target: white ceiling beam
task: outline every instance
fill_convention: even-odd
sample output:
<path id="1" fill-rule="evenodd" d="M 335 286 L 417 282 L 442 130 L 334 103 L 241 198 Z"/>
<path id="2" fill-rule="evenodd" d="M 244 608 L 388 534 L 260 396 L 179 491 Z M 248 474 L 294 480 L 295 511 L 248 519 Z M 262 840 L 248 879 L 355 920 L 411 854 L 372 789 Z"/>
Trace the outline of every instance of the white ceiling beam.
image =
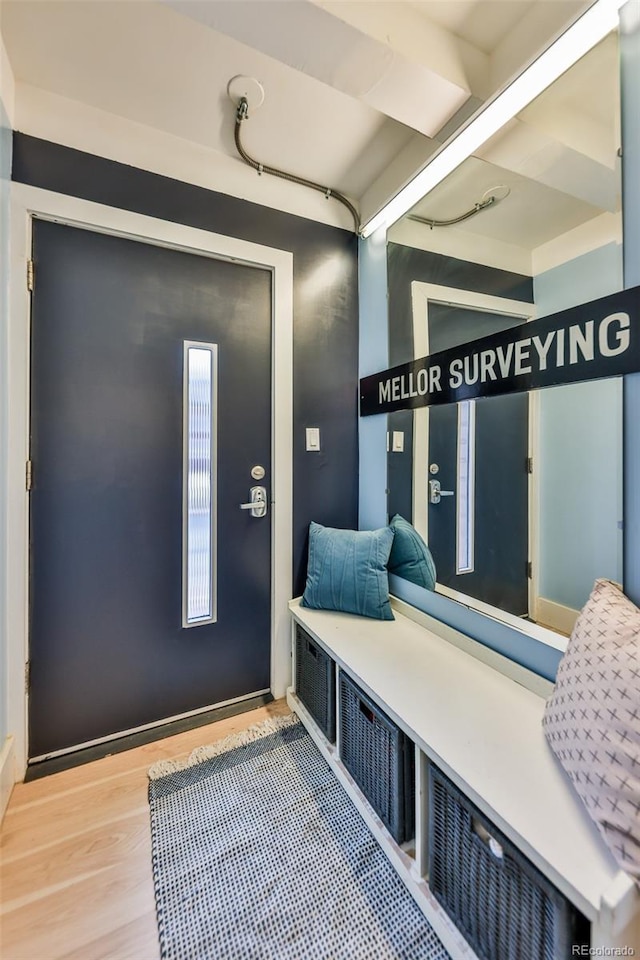
<path id="1" fill-rule="evenodd" d="M 366 103 L 381 113 L 431 138 L 468 99 L 474 86 L 487 79 L 488 61 L 485 56 L 439 27 L 433 26 L 415 10 L 402 4 L 377 3 L 373 4 L 345 3 L 321 5 L 304 0 L 263 3 L 258 0 L 244 0 L 240 3 L 223 0 L 163 0 L 181 14 L 235 39 L 293 68 Z M 389 26 L 390 7 L 395 11 L 394 27 Z"/>
<path id="2" fill-rule="evenodd" d="M 592 219 L 534 249 L 532 253 L 532 272 L 535 276 L 610 243 L 622 244 L 622 217 L 618 214 L 605 213 Z M 623 285 L 622 268 L 622 259 L 620 256 L 620 275 L 618 279 L 621 289 Z"/>
<path id="3" fill-rule="evenodd" d="M 570 138 L 566 136 L 561 140 L 517 118 L 512 121 L 486 145 L 477 151 L 476 155 L 499 168 L 512 171 L 568 195 L 584 201 L 603 211 L 615 212 L 619 206 L 619 170 L 613 152 L 607 164 L 586 154 L 584 150 L 570 146 Z M 571 130 L 570 117 L 564 131 Z"/>
<path id="4" fill-rule="evenodd" d="M 358 0 L 309 0 L 314 4 L 379 43 L 391 48 L 397 56 L 424 68 L 479 97 L 487 97 L 490 78 L 490 58 L 475 46 L 434 22 L 413 5 L 395 0 L 377 0 L 363 3 Z"/>

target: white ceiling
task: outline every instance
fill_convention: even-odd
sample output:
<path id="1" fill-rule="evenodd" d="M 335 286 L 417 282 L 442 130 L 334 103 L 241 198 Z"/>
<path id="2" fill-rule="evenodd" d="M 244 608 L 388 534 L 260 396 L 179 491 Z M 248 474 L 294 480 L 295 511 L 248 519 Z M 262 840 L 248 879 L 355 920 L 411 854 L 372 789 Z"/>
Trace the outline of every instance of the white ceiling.
<path id="1" fill-rule="evenodd" d="M 166 133 L 236 159 L 233 135 L 235 108 L 225 93 L 229 79 L 239 73 L 258 78 L 265 88 L 265 103 L 242 127 L 245 146 L 259 160 L 338 189 L 366 205 L 391 192 L 434 147 L 433 137 L 465 103 L 478 103 L 504 81 L 505 73 L 528 60 L 590 0 L 306 0 L 1 0 L 0 29 L 17 82 L 18 118 L 21 85 L 29 85 Z M 598 113 L 607 110 L 604 92 Z"/>
<path id="2" fill-rule="evenodd" d="M 411 0 L 411 5 L 427 17 L 457 36 L 473 44 L 486 54 L 492 54 L 518 23 L 535 5 L 535 0 L 487 0 L 482 5 L 473 0 L 415 0 Z"/>
<path id="3" fill-rule="evenodd" d="M 555 190 L 515 172 L 498 167 L 478 158 L 473 157 L 468 160 L 435 189 L 413 212 L 432 219 L 444 219 L 456 216 L 471 208 L 496 186 L 504 185 L 510 188 L 509 196 L 494 206 L 483 211 L 462 225 L 465 232 L 514 244 L 524 249 L 532 250 L 561 234 L 600 214 L 602 210 L 559 190 Z"/>
<path id="4" fill-rule="evenodd" d="M 16 79 L 199 144 L 235 157 L 233 136 L 235 108 L 225 93 L 229 79 L 238 73 L 258 77 L 266 90 L 265 103 L 243 130 L 247 148 L 267 164 L 286 166 L 306 177 L 337 186 L 356 196 L 378 174 L 412 134 L 410 130 L 354 99 L 232 39 L 204 27 L 164 5 L 147 2 L 66 2 L 36 0 L 5 4 L 1 26 Z"/>

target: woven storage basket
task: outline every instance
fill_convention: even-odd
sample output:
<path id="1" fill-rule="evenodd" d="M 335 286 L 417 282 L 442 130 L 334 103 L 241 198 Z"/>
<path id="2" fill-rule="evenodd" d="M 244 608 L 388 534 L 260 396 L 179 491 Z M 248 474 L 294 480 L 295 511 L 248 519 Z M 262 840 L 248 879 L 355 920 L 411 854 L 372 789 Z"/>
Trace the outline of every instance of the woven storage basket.
<path id="1" fill-rule="evenodd" d="M 330 742 L 335 743 L 336 694 L 335 673 L 335 663 L 298 623 L 295 632 L 296 648 L 296 693 L 326 737 Z"/>
<path id="2" fill-rule="evenodd" d="M 340 755 L 343 763 L 395 840 L 400 843 L 413 838 L 415 827 L 415 770 L 414 747 L 411 741 L 349 677 L 341 671 L 339 683 L 340 691 Z"/>
<path id="3" fill-rule="evenodd" d="M 481 960 L 570 960 L 573 945 L 589 945 L 589 922 L 475 807 L 433 764 L 429 776 L 429 887 Z"/>

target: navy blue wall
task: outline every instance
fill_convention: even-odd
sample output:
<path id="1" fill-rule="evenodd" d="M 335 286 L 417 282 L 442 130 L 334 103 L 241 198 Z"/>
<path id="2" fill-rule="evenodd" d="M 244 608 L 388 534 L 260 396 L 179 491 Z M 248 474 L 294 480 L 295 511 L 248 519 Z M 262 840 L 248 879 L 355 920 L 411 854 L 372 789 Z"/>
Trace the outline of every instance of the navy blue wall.
<path id="1" fill-rule="evenodd" d="M 16 181 L 170 221 L 291 251 L 294 257 L 294 440 L 293 463 L 294 491 L 293 515 L 294 535 L 293 595 L 301 593 L 304 587 L 308 523 L 312 519 L 330 526 L 356 528 L 358 520 L 358 451 L 357 428 L 358 341 L 357 240 L 352 233 L 15 132 L 12 177 Z M 321 428 L 322 453 L 306 453 L 304 427 L 312 425 Z"/>

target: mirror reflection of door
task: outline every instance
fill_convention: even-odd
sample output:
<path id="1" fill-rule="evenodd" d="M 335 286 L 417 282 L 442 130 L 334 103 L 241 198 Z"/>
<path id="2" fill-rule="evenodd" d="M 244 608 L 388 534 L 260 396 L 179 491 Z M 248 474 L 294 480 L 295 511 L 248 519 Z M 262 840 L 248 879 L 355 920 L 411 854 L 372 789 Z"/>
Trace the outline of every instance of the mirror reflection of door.
<path id="1" fill-rule="evenodd" d="M 416 411 L 415 447 L 414 522 L 428 542 L 436 563 L 439 588 L 475 598 L 521 617 L 529 614 L 529 497 L 530 417 L 528 393 L 469 400 Z M 525 304 L 416 282 L 413 286 L 415 353 L 419 356 L 449 349 L 526 322 Z"/>

